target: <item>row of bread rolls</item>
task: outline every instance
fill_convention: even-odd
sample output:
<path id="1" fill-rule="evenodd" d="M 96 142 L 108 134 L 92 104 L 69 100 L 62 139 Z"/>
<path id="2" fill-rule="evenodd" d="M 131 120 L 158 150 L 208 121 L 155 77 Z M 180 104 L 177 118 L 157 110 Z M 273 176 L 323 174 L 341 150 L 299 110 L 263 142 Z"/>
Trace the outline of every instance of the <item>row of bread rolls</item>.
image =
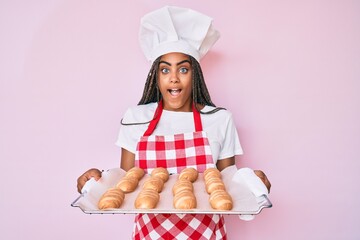
<path id="1" fill-rule="evenodd" d="M 101 210 L 109 209 L 114 208 L 119 208 L 122 204 L 124 200 L 125 196 L 125 193 L 133 192 L 136 188 L 137 187 L 139 182 L 143 176 L 144 176 L 145 172 L 144 170 L 138 167 L 134 167 L 127 171 L 124 177 L 120 179 L 120 181 L 116 184 L 115 188 L 111 188 L 106 191 L 101 197 L 98 203 L 98 208 Z"/>
<path id="2" fill-rule="evenodd" d="M 143 169 L 136 167 L 132 167 L 116 185 L 116 187 L 108 189 L 99 200 L 98 205 L 99 209 L 102 210 L 112 208 L 119 208 L 122 204 L 125 197 L 125 193 L 133 192 L 137 187 L 140 180 L 141 180 L 145 173 Z M 137 197 L 134 204 L 136 209 L 152 209 L 156 207 L 160 199 L 159 193 L 163 190 L 164 184 L 169 178 L 169 174 L 166 168 L 156 168 L 151 172 L 151 176 L 143 184 L 142 188 Z M 198 179 L 198 173 L 196 169 L 192 168 L 186 168 L 181 171 L 177 180 L 172 188 L 173 196 L 173 205 L 175 209 L 189 209 L 196 208 L 196 198 L 194 192 L 193 183 Z M 221 174 L 217 168 L 209 168 L 204 171 L 204 176 L 205 188 L 209 195 L 209 202 L 212 208 L 218 210 L 232 210 L 233 204 L 231 197 L 226 190 L 225 186 L 221 178 Z"/>
<path id="3" fill-rule="evenodd" d="M 198 172 L 196 169 L 192 168 L 184 168 L 180 173 L 178 179 L 175 183 L 172 189 L 173 195 L 173 205 L 175 209 L 191 209 L 196 208 L 197 204 L 196 199 L 194 192 L 193 183 L 197 180 L 198 176 Z"/>
<path id="4" fill-rule="evenodd" d="M 233 206 L 233 202 L 231 197 L 226 190 L 225 185 L 222 180 L 220 171 L 218 169 L 214 168 L 209 168 L 204 171 L 204 177 L 205 187 L 207 192 L 210 196 L 209 197 L 209 202 L 212 208 L 218 210 L 231 210 Z"/>
<path id="5" fill-rule="evenodd" d="M 160 199 L 160 194 L 159 194 L 162 190 L 166 181 L 168 181 L 169 177 L 169 173 L 166 168 L 159 167 L 152 170 L 150 178 L 147 179 L 143 184 L 142 189 L 139 193 L 136 199 L 134 204 L 136 209 L 155 209 Z"/>

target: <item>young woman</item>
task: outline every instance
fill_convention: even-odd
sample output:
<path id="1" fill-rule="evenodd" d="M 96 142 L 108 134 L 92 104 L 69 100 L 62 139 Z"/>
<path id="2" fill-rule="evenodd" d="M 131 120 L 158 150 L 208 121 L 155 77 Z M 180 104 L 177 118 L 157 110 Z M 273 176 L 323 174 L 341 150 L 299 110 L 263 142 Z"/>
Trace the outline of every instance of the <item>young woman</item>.
<path id="1" fill-rule="evenodd" d="M 153 63 L 146 82 L 142 98 L 137 106 L 128 109 L 123 119 L 118 139 L 116 144 L 121 147 L 121 169 L 128 170 L 134 166 L 140 166 L 148 172 L 157 167 L 166 167 L 170 173 L 177 173 L 188 167 L 194 167 L 201 173 L 207 168 L 216 166 L 220 171 L 235 164 L 235 155 L 243 154 L 231 113 L 223 108 L 217 108 L 212 102 L 205 83 L 199 62 L 201 56 L 200 49 L 193 51 L 192 46 L 184 45 L 183 36 L 172 42 L 173 46 L 166 41 L 166 45 L 158 47 L 149 52 L 150 59 Z M 189 239 L 226 239 L 226 231 L 224 223 L 224 219 L 221 215 L 189 214 L 139 214 L 135 216 L 134 239 L 177 239 L 185 237 Z M 201 43 L 208 43 L 212 41 L 211 45 L 219 38 L 213 33 L 209 35 L 212 25 L 204 25 L 202 20 L 210 18 L 192 10 L 173 7 L 166 7 L 144 16 L 142 24 L 146 27 L 145 36 L 141 35 L 145 41 L 153 41 L 153 35 L 146 37 L 149 32 L 149 21 L 155 26 L 152 30 L 157 31 L 163 15 L 170 15 L 174 26 L 181 26 L 173 22 L 178 18 L 182 23 L 192 15 L 201 23 L 200 27 L 206 28 Z M 101 172 L 97 169 L 90 169 L 78 178 L 78 191 L 92 177 L 98 180 L 101 176 Z M 270 190 L 270 183 L 262 171 L 255 172 Z M 138 147 L 141 146 L 156 146 L 162 146 L 155 149 Z M 176 34 L 182 34 L 180 29 Z M 152 22 L 154 18 L 156 23 Z"/>

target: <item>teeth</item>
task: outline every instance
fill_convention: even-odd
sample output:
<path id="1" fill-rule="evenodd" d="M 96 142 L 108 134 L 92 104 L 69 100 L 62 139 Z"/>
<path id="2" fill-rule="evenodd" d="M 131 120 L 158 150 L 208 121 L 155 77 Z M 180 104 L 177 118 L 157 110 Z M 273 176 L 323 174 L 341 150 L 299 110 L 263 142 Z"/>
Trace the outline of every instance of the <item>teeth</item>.
<path id="1" fill-rule="evenodd" d="M 179 94 L 181 90 L 177 89 L 170 89 L 169 91 L 172 96 L 175 96 Z"/>

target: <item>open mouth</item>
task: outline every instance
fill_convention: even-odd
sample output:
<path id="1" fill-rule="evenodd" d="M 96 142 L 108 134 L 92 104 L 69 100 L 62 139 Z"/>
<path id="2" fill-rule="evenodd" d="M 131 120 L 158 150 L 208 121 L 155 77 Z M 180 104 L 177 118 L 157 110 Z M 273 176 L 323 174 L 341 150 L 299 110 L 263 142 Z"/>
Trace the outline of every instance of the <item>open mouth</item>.
<path id="1" fill-rule="evenodd" d="M 173 96 L 178 96 L 180 94 L 181 90 L 182 89 L 169 89 L 168 92 Z"/>

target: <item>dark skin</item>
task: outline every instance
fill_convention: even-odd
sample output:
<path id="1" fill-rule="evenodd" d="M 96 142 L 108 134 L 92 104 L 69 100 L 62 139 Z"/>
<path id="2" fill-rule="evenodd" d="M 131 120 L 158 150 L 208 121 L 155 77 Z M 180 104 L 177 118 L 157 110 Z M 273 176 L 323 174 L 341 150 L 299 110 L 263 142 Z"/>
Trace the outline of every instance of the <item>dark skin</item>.
<path id="1" fill-rule="evenodd" d="M 159 67 L 158 78 L 158 85 L 163 99 L 164 109 L 171 111 L 192 111 L 192 96 L 191 91 L 192 73 L 192 69 L 189 56 L 181 53 L 169 53 L 162 56 Z M 123 148 L 121 150 L 121 157 L 120 166 L 123 170 L 127 171 L 135 166 L 135 154 Z M 98 169 L 92 168 L 87 171 L 78 178 L 77 182 L 77 186 L 79 193 L 88 180 L 93 177 L 97 180 L 101 177 L 101 173 Z M 235 156 L 218 160 L 216 166 L 221 171 L 230 166 L 235 165 Z M 254 170 L 254 172 L 264 183 L 270 192 L 271 185 L 265 174 L 260 170 Z M 200 110 L 205 106 L 199 106 Z"/>
<path id="2" fill-rule="evenodd" d="M 102 174 L 103 173 L 99 170 L 95 168 L 91 168 L 81 175 L 77 180 L 77 189 L 80 194 L 82 189 L 86 182 L 92 178 L 94 178 L 96 181 L 100 179 Z"/>

